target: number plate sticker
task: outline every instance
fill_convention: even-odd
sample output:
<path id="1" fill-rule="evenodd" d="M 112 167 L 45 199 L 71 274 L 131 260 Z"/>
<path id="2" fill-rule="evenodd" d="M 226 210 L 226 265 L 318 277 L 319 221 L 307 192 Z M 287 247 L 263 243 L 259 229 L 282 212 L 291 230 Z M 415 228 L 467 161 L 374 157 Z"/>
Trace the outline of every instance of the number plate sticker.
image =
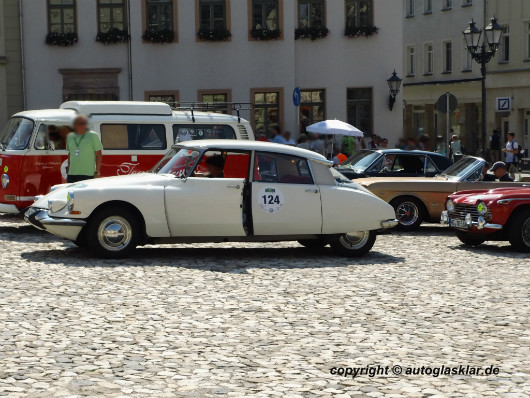
<path id="1" fill-rule="evenodd" d="M 464 220 L 456 219 L 450 219 L 450 224 L 449 224 L 451 227 L 463 229 L 468 229 L 468 226 Z"/>
<path id="2" fill-rule="evenodd" d="M 286 202 L 282 193 L 279 189 L 275 188 L 268 187 L 264 187 L 259 193 L 258 197 L 258 201 L 261 208 L 267 213 L 272 214 L 279 212 Z"/>

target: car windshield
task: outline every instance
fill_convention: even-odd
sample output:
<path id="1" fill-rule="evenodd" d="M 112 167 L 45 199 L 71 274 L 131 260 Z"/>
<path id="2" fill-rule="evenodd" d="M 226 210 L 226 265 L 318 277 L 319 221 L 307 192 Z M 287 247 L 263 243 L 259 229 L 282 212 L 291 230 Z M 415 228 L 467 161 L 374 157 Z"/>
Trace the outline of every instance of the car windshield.
<path id="1" fill-rule="evenodd" d="M 447 169 L 442 175 L 449 179 L 454 180 L 459 180 L 466 176 L 479 165 L 482 161 L 478 159 L 470 157 L 465 157 Z"/>
<path id="2" fill-rule="evenodd" d="M 29 119 L 18 117 L 13 117 L 8 122 L 0 135 L 0 149 L 5 150 L 22 150 L 27 148 L 34 128 L 34 122 Z"/>
<path id="3" fill-rule="evenodd" d="M 347 159 L 341 166 L 343 168 L 347 168 L 352 169 L 357 172 L 364 172 L 377 158 L 381 156 L 381 154 L 377 152 L 369 151 L 362 151 Z"/>
<path id="4" fill-rule="evenodd" d="M 180 178 L 188 177 L 195 164 L 200 156 L 200 151 L 194 148 L 177 148 L 170 150 L 166 155 L 152 170 L 153 173 L 160 174 L 170 174 Z"/>

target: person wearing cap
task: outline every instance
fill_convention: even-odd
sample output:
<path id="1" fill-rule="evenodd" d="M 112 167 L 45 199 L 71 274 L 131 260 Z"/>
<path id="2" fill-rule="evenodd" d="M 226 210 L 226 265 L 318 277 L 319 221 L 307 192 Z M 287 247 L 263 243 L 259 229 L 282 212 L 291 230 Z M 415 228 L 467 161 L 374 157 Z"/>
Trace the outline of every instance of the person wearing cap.
<path id="1" fill-rule="evenodd" d="M 496 177 L 492 174 L 488 174 L 489 164 L 486 162 L 483 167 L 481 181 L 487 182 L 491 182 L 496 181 Z"/>
<path id="2" fill-rule="evenodd" d="M 503 162 L 495 162 L 489 171 L 495 174 L 495 177 L 501 182 L 513 182 L 514 180 L 508 173 L 507 165 Z"/>

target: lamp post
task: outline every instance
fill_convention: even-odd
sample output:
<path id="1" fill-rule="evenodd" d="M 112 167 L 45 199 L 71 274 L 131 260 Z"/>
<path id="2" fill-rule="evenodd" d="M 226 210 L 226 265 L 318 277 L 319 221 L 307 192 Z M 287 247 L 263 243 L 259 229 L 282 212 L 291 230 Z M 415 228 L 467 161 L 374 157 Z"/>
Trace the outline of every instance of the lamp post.
<path id="1" fill-rule="evenodd" d="M 486 83 L 486 65 L 495 55 L 499 47 L 503 30 L 501 26 L 497 22 L 495 15 L 488 26 L 484 28 L 484 38 L 482 35 L 483 31 L 477 28 L 475 23 L 472 19 L 467 28 L 463 32 L 468 51 L 474 60 L 481 66 L 482 86 L 482 133 L 481 139 L 482 153 L 485 158 L 486 154 L 486 138 L 487 134 L 486 130 L 487 117 L 486 119 L 487 106 Z"/>
<path id="2" fill-rule="evenodd" d="M 389 79 L 387 79 L 388 84 L 390 93 L 389 98 L 389 103 L 388 103 L 390 111 L 392 111 L 395 103 L 396 101 L 396 97 L 400 90 L 402 79 L 398 77 L 396 72 L 395 69 L 392 75 Z"/>

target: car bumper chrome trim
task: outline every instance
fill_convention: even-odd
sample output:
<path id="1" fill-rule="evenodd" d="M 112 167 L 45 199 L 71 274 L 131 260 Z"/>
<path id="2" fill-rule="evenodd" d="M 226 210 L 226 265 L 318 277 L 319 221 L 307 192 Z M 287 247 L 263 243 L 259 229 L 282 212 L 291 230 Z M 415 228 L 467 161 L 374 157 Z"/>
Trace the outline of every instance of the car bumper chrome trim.
<path id="1" fill-rule="evenodd" d="M 25 214 L 24 219 L 31 224 L 38 228 L 43 230 L 47 229 L 47 226 L 60 226 L 83 227 L 87 224 L 85 220 L 72 219 L 64 218 L 51 218 L 48 213 L 48 210 L 30 208 Z"/>
<path id="2" fill-rule="evenodd" d="M 398 220 L 394 219 L 389 220 L 383 221 L 381 223 L 381 227 L 384 229 L 388 229 L 396 227 L 399 223 Z"/>
<path id="3" fill-rule="evenodd" d="M 479 217 L 477 221 L 473 221 L 469 224 L 467 229 L 471 229 L 475 228 L 479 230 L 486 229 L 502 230 L 503 226 L 499 224 L 495 224 L 487 223 L 483 217 Z M 447 211 L 443 211 L 441 217 L 441 224 L 446 225 L 450 225 L 450 217 Z M 450 226 L 454 229 L 455 227 Z M 461 228 L 455 228 L 458 229 L 463 229 Z"/>

